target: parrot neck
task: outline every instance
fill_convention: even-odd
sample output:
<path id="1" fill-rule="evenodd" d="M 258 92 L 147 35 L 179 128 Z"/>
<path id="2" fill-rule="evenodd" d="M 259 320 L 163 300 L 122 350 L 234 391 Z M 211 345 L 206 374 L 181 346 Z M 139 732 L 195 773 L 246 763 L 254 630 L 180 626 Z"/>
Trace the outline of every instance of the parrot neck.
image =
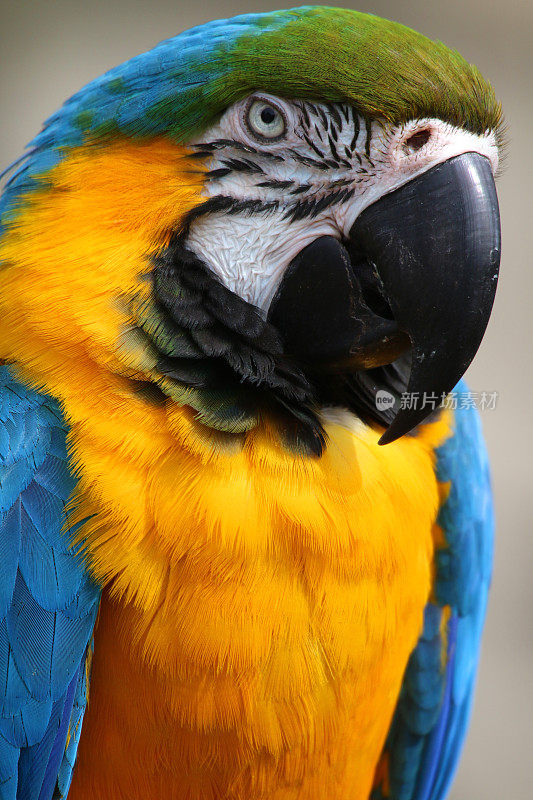
<path id="1" fill-rule="evenodd" d="M 423 515 L 429 531 L 437 515 L 438 499 L 433 450 L 451 433 L 448 415 L 420 427 L 417 436 L 406 437 L 384 448 L 377 444 L 382 430 L 368 427 L 344 410 L 325 410 L 321 416 L 328 445 L 320 459 L 296 455 L 281 444 L 276 427 L 267 423 L 250 432 L 244 443 L 236 438 L 221 441 L 209 430 L 200 433 L 192 412 L 172 405 L 155 409 L 140 401 L 120 410 L 120 419 L 106 395 L 92 399 L 81 420 L 70 416 L 69 445 L 80 480 L 72 506 L 72 524 L 85 519 L 78 537 L 86 542 L 88 560 L 99 582 L 112 581 L 113 592 L 144 607 L 147 614 L 156 609 L 165 594 L 169 556 L 173 564 L 197 548 L 217 558 L 234 551 L 244 558 L 268 558 L 282 546 L 289 531 L 332 565 L 346 559 L 351 566 L 367 557 L 360 549 L 362 542 L 379 537 L 389 509 L 392 520 L 405 519 L 408 527 L 414 515 Z"/>

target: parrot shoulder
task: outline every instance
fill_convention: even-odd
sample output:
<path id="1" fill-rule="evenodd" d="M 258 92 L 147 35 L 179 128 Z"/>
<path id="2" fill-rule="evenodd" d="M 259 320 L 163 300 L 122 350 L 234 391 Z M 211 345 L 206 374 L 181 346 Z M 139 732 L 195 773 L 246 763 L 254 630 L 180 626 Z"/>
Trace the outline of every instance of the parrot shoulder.
<path id="1" fill-rule="evenodd" d="M 66 796 L 86 701 L 87 675 L 92 635 L 100 594 L 70 542 L 65 507 L 76 481 L 70 470 L 65 441 L 66 431 L 59 406 L 50 397 L 27 388 L 13 377 L 10 367 L 3 365 L 0 370 L 0 629 L 0 797 L 6 800 L 29 797 L 44 800 Z"/>

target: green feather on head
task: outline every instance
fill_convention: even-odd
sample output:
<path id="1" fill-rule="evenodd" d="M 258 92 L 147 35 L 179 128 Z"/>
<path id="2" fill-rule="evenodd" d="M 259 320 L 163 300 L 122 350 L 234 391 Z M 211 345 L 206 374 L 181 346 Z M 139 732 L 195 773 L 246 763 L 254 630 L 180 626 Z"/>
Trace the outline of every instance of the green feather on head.
<path id="1" fill-rule="evenodd" d="M 370 119 L 382 118 L 393 123 L 401 123 L 414 118 L 437 117 L 478 134 L 501 128 L 502 113 L 493 88 L 474 65 L 469 64 L 458 52 L 403 25 L 368 14 L 346 9 L 315 6 L 257 15 L 253 25 L 232 40 L 219 43 L 196 70 L 210 78 L 189 93 L 178 128 L 208 124 L 228 106 L 258 89 L 282 96 L 353 104 L 361 115 Z"/>
<path id="2" fill-rule="evenodd" d="M 494 129 L 501 143 L 502 113 L 490 83 L 457 52 L 398 23 L 353 10 L 318 6 L 307 6 L 283 11 L 242 15 L 226 20 L 219 20 L 188 30 L 115 68 L 83 88 L 46 122 L 44 129 L 33 141 L 32 173 L 46 171 L 52 164 L 41 155 L 53 145 L 59 161 L 69 148 L 90 140 L 125 135 L 137 138 L 165 135 L 184 143 L 214 123 L 230 105 L 259 89 L 283 97 L 352 104 L 367 120 L 380 118 L 396 124 L 422 117 L 435 117 L 478 134 Z"/>

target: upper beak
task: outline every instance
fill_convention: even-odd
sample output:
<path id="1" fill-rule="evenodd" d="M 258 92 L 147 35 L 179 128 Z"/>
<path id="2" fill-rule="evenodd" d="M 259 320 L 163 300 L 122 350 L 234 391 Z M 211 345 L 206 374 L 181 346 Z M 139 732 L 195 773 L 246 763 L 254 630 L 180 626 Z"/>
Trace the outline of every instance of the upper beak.
<path id="1" fill-rule="evenodd" d="M 500 258 L 500 226 L 497 196 L 489 160 L 472 151 L 443 162 L 378 200 L 359 215 L 350 232 L 349 252 L 332 237 L 323 237 L 304 249 L 289 266 L 268 313 L 284 338 L 287 351 L 311 362 L 341 362 L 353 371 L 391 362 L 411 344 L 412 362 L 407 394 L 421 398 L 429 395 L 440 398 L 450 392 L 470 364 L 482 340 L 492 308 L 496 288 Z M 420 423 L 434 409 L 434 403 L 405 403 L 380 439 L 380 444 L 392 442 Z"/>

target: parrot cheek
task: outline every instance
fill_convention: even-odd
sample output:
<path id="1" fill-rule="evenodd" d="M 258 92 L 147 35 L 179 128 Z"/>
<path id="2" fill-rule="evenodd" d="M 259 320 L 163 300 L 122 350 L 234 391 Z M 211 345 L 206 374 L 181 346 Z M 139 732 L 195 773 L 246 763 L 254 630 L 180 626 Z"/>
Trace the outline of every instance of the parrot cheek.
<path id="1" fill-rule="evenodd" d="M 368 206 L 354 221 L 346 248 L 333 237 L 321 237 L 302 250 L 288 268 L 270 306 L 268 318 L 281 332 L 287 352 L 315 369 L 334 368 L 354 372 L 390 363 L 411 347 L 411 370 L 407 391 L 414 394 L 446 395 L 463 375 L 477 351 L 489 319 L 496 288 L 500 256 L 500 228 L 497 198 L 490 161 L 480 153 L 468 152 L 444 161 Z M 380 441 L 383 445 L 401 436 L 423 421 L 433 407 L 401 408 Z"/>

